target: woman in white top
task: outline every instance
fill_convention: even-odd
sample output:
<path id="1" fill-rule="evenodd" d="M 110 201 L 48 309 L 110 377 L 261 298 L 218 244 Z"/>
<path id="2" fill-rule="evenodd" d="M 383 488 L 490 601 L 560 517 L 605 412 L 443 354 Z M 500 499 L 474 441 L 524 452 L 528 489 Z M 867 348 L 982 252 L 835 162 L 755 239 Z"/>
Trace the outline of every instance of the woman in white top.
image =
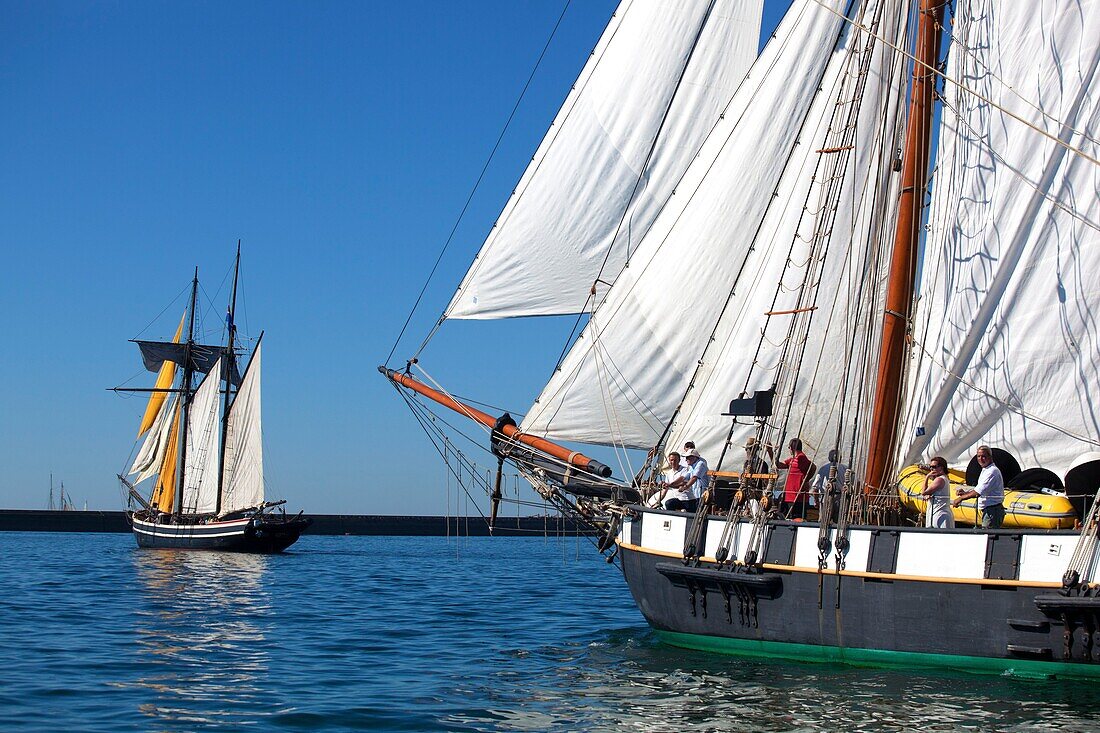
<path id="1" fill-rule="evenodd" d="M 940 456 L 936 456 L 931 459 L 929 472 L 925 477 L 924 484 L 920 495 L 926 500 L 927 505 L 925 526 L 943 529 L 955 527 L 951 509 L 950 486 L 948 477 L 946 460 Z"/>

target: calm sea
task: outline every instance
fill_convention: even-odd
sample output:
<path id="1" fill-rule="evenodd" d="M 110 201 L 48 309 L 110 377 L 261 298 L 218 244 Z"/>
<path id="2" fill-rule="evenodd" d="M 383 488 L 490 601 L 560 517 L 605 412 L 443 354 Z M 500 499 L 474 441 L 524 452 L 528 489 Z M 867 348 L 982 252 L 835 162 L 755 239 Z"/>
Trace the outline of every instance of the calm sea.
<path id="1" fill-rule="evenodd" d="M 1100 731 L 1100 691 L 1081 683 L 920 674 L 748 661 L 669 648 L 657 643 L 636 609 L 616 567 L 607 565 L 584 539 L 305 537 L 286 555 L 266 556 L 137 550 L 130 536 L 0 532 L 0 731 L 380 730 L 431 731 L 957 730 Z"/>

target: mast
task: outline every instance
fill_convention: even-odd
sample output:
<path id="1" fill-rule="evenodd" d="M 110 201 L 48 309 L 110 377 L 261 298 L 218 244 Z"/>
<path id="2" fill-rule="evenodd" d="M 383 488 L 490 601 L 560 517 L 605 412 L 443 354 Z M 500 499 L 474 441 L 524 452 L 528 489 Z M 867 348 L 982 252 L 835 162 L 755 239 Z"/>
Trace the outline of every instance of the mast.
<path id="1" fill-rule="evenodd" d="M 932 134 L 936 66 L 946 0 L 920 0 L 919 17 L 908 121 L 894 244 L 888 279 L 876 389 L 871 424 L 866 480 L 868 492 L 883 488 L 897 437 L 897 424 L 900 413 L 907 340 L 912 307 L 923 203 L 929 165 Z"/>
<path id="2" fill-rule="evenodd" d="M 188 421 L 191 398 L 191 386 L 193 371 L 191 356 L 191 351 L 194 345 L 194 327 L 198 280 L 196 266 L 193 281 L 189 318 L 188 337 L 184 353 L 183 377 L 181 396 L 182 405 L 181 418 L 182 423 L 178 465 L 178 478 L 175 505 L 175 512 L 178 518 L 182 515 L 184 487 L 186 472 L 186 452 L 188 436 Z"/>
<path id="3" fill-rule="evenodd" d="M 228 335 L 222 376 L 225 382 L 224 402 L 219 450 L 217 466 L 218 474 L 217 494 L 215 508 L 215 516 L 221 513 L 224 474 L 225 454 L 228 424 L 232 393 L 232 376 L 235 370 L 234 344 L 235 328 L 235 303 L 237 294 L 240 254 L 240 240 L 238 240 L 234 272 L 234 278 L 231 298 L 227 318 Z"/>

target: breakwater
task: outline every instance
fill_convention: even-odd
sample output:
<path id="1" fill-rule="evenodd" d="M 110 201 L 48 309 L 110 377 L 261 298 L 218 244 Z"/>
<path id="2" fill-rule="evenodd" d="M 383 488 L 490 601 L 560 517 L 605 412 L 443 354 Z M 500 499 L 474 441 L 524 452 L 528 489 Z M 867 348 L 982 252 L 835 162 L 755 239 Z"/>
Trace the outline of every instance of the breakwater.
<path id="1" fill-rule="evenodd" d="M 319 535 L 430 536 L 540 536 L 579 533 L 575 523 L 558 516 L 534 516 L 498 518 L 497 525 L 491 534 L 486 519 L 479 516 L 461 517 L 427 516 L 357 515 L 306 514 L 314 521 L 304 534 Z M 126 533 L 131 530 L 123 511 L 94 511 L 9 510 L 0 510 L 0 531 L 90 532 L 115 533 Z"/>

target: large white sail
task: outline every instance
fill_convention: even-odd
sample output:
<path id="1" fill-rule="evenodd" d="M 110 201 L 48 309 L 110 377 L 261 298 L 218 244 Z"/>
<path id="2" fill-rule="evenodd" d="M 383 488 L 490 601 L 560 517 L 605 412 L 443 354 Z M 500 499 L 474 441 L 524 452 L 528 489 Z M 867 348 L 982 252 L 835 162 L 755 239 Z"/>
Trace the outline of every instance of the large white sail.
<path id="1" fill-rule="evenodd" d="M 652 223 L 755 58 L 759 41 L 762 0 L 623 0 L 449 306 L 446 317 L 480 319 L 582 312 L 596 278 L 612 283 Z"/>
<path id="2" fill-rule="evenodd" d="M 655 445 L 683 395 L 732 289 L 736 284 L 775 196 L 788 160 L 799 153 L 799 139 L 830 59 L 834 56 L 844 22 L 838 10 L 848 4 L 839 0 L 821 3 L 810 0 L 794 4 L 759 58 L 636 253 L 526 417 L 522 430 L 554 439 L 642 447 Z"/>
<path id="3" fill-rule="evenodd" d="M 910 462 L 935 454 L 963 464 L 976 443 L 1006 448 L 1025 466 L 1041 465 L 1062 475 L 1076 456 L 1095 448 L 1100 435 L 1100 347 L 1096 315 L 1100 310 L 1100 168 L 1094 160 L 1100 156 L 1100 3 L 1093 0 L 1047 0 L 1039 4 L 972 0 L 959 3 L 947 75 L 967 88 L 948 83 L 917 320 L 911 404 L 902 435 L 904 460 Z"/>
<path id="4" fill-rule="evenodd" d="M 227 421 L 226 443 L 223 488 L 222 513 L 254 507 L 264 502 L 264 481 L 261 412 L 261 345 L 258 343 L 230 410 Z"/>
<path id="5" fill-rule="evenodd" d="M 136 484 L 158 473 L 168 446 L 172 424 L 172 420 L 175 414 L 175 399 L 161 401 L 160 407 L 141 447 L 128 473 L 137 475 L 134 483 Z"/>
<path id="6" fill-rule="evenodd" d="M 904 48 L 909 18 L 903 3 L 864 1 L 852 20 L 875 33 L 850 28 L 821 83 L 821 92 L 809 115 L 800 146 L 788 162 L 776 198 L 756 236 L 745 268 L 750 274 L 735 288 L 670 432 L 670 447 L 691 439 L 715 469 L 729 436 L 734 447 L 720 468 L 737 471 L 744 456 L 738 446 L 757 429 L 751 417 L 741 419 L 731 436 L 731 418 L 722 416 L 732 399 L 777 385 L 775 422 L 787 425 L 788 437 L 802 437 L 808 455 L 824 457 L 837 440 L 846 411 L 844 438 L 851 438 L 852 403 L 859 399 L 861 358 L 855 358 L 853 344 L 864 345 L 866 330 L 881 322 L 881 310 L 869 307 L 885 274 L 875 251 L 884 230 L 892 232 L 899 175 L 892 170 L 902 131 L 900 116 L 908 69 L 905 57 L 895 49 Z"/>
<path id="7" fill-rule="evenodd" d="M 186 513 L 206 513 L 215 512 L 217 503 L 219 463 L 218 459 L 221 428 L 219 405 L 222 365 L 220 357 L 203 380 L 193 397 L 188 413 L 188 429 L 182 510 Z"/>

